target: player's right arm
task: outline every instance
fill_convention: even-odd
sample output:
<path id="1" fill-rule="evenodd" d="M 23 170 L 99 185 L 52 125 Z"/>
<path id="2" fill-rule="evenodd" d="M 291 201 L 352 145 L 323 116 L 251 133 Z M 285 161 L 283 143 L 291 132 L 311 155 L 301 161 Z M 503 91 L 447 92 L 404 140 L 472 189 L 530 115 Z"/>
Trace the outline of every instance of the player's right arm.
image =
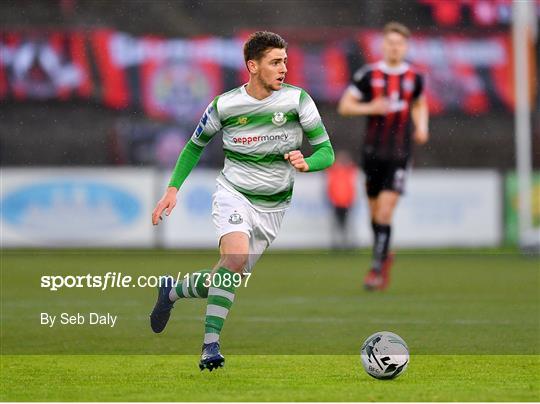
<path id="1" fill-rule="evenodd" d="M 368 115 L 385 115 L 389 110 L 389 102 L 385 97 L 371 98 L 371 77 L 369 67 L 365 67 L 356 72 L 353 77 L 353 81 L 345 91 L 340 100 L 337 109 L 339 114 L 346 117 Z"/>
<path id="2" fill-rule="evenodd" d="M 214 136 L 221 128 L 220 120 L 217 109 L 217 104 L 218 96 L 212 103 L 208 106 L 191 138 L 186 145 L 180 154 L 170 179 L 169 185 L 161 199 L 158 202 L 152 214 L 152 221 L 153 225 L 157 225 L 162 217 L 163 210 L 168 217 L 176 205 L 177 193 L 187 177 L 198 162 L 202 154 L 204 148 Z"/>

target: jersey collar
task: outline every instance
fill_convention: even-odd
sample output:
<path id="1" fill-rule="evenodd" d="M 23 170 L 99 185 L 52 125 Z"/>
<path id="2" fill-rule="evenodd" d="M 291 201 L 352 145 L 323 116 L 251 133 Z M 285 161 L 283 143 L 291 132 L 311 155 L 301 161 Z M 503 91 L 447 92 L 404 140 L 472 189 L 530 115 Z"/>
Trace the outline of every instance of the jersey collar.
<path id="1" fill-rule="evenodd" d="M 259 100 L 253 97 L 248 94 L 245 88 L 247 84 L 248 83 L 246 83 L 241 86 L 240 90 L 243 96 L 251 102 L 256 103 L 265 103 L 273 99 L 278 95 L 277 93 L 282 90 L 274 91 L 267 97 L 261 100 Z"/>
<path id="2" fill-rule="evenodd" d="M 385 61 L 381 61 L 377 63 L 377 68 L 386 74 L 402 74 L 406 72 L 410 67 L 408 63 L 404 62 L 403 62 L 399 65 L 395 67 L 390 67 Z"/>

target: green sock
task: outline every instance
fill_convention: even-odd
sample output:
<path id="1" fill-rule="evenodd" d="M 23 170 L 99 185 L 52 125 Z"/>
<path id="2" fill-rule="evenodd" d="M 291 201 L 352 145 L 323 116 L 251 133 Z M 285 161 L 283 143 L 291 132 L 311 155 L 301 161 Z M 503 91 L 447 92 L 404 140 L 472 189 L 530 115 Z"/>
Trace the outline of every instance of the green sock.
<path id="1" fill-rule="evenodd" d="M 211 286 L 208 291 L 208 296 L 205 323 L 205 328 L 204 343 L 207 344 L 213 342 L 219 341 L 219 337 L 225 320 L 234 300 L 235 295 L 234 276 L 235 273 L 221 266 L 213 276 Z"/>
<path id="2" fill-rule="evenodd" d="M 170 292 L 169 297 L 171 301 L 175 301 L 181 298 L 207 298 L 208 294 L 208 286 L 210 283 L 210 276 L 211 270 L 205 269 L 191 274 L 188 278 L 185 278 L 174 287 Z"/>

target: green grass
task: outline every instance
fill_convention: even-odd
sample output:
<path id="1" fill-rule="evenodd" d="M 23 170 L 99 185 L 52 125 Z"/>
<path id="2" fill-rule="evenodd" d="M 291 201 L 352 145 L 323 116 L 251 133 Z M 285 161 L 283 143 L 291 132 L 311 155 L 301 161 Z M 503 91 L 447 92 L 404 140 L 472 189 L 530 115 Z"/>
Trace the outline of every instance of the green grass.
<path id="1" fill-rule="evenodd" d="M 538 375 L 540 371 L 540 260 L 523 257 L 511 250 L 461 250 L 400 252 L 397 256 L 392 285 L 386 293 L 369 293 L 362 290 L 362 276 L 370 261 L 368 252 L 335 255 L 319 251 L 267 254 L 260 260 L 247 287 L 240 287 L 222 335 L 223 352 L 227 358 L 226 368 L 212 373 L 200 373 L 196 365 L 203 331 L 204 300 L 192 299 L 178 302 L 165 332 L 155 336 L 149 329 L 147 317 L 155 299 L 155 290 L 137 288 L 101 290 L 93 289 L 63 289 L 55 293 L 39 287 L 41 274 L 102 274 L 111 271 L 134 275 L 187 272 L 212 266 L 217 256 L 214 252 L 22 250 L 1 252 L 2 400 L 95 401 L 123 400 L 142 401 L 250 401 L 362 401 L 366 400 L 405 401 L 491 401 L 540 400 Z M 371 379 L 361 369 L 358 352 L 363 339 L 381 329 L 394 332 L 406 339 L 411 351 L 411 364 L 406 374 L 394 381 L 386 382 Z M 115 328 L 90 326 L 56 326 L 52 329 L 39 325 L 39 313 L 86 313 L 90 311 L 118 314 L 119 318 Z"/>
<path id="2" fill-rule="evenodd" d="M 2 400 L 49 401 L 320 401 L 536 401 L 540 398 L 538 377 L 540 368 L 537 356 L 416 356 L 405 374 L 396 380 L 380 381 L 371 378 L 361 371 L 358 356 L 316 355 L 309 356 L 253 355 L 234 355 L 229 357 L 226 368 L 211 373 L 199 371 L 196 367 L 198 357 L 194 356 L 9 356 L 2 359 Z"/>

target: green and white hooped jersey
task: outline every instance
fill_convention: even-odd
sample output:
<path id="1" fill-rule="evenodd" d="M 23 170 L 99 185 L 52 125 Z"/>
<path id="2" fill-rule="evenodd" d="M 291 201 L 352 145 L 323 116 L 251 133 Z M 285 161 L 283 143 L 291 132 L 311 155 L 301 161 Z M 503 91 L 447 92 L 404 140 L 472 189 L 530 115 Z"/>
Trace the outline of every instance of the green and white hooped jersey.
<path id="1" fill-rule="evenodd" d="M 317 145 L 329 139 L 314 101 L 302 88 L 284 84 L 281 90 L 276 91 L 263 100 L 258 100 L 247 94 L 244 86 L 234 89 L 215 98 L 205 112 L 191 139 L 195 144 L 205 147 L 215 134 L 222 130 L 225 158 L 224 168 L 216 180 L 225 187 L 241 194 L 258 210 L 274 210 L 286 208 L 291 201 L 295 170 L 283 157 L 285 153 L 299 149 L 302 143 L 302 137 L 305 132 L 311 145 Z"/>

